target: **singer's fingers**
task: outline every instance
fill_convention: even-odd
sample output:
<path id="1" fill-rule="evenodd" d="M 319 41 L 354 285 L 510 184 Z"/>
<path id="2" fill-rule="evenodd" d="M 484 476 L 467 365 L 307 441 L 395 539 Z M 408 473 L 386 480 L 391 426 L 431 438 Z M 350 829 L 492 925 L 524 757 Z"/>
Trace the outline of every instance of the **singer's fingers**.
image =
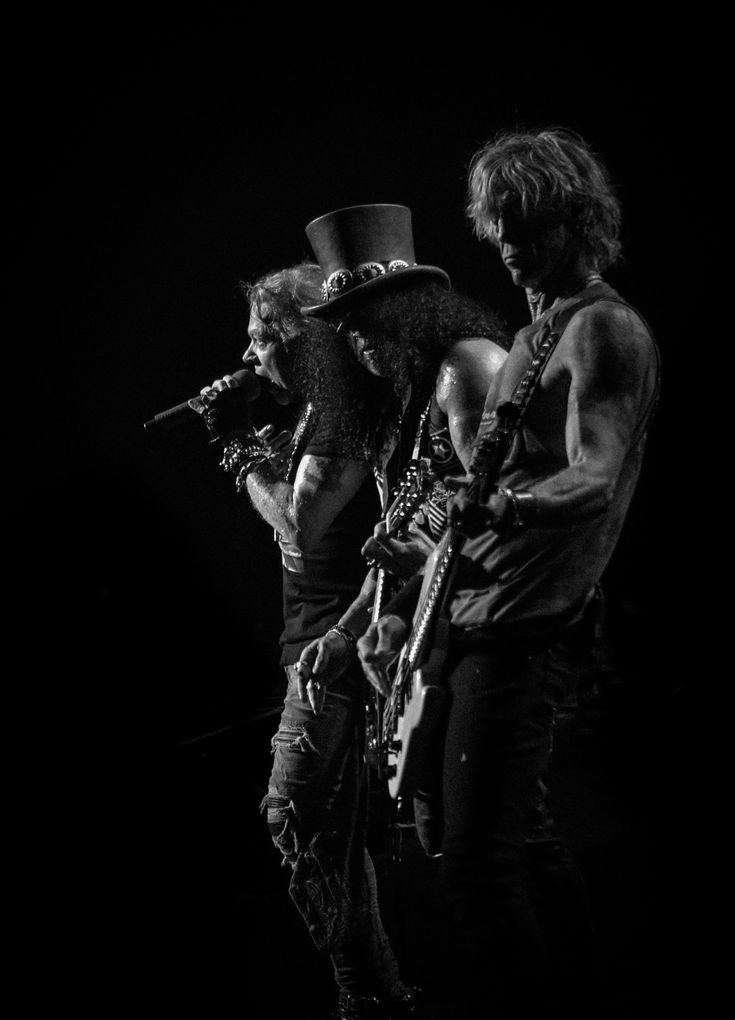
<path id="1" fill-rule="evenodd" d="M 297 688 L 300 701 L 304 703 L 310 703 L 307 691 L 307 680 L 299 673 L 297 673 Z"/>
<path id="2" fill-rule="evenodd" d="M 323 707 L 326 696 L 326 685 L 319 682 L 314 678 L 307 685 L 307 690 L 309 703 L 315 715 L 319 715 Z"/>
<path id="3" fill-rule="evenodd" d="M 270 445 L 273 450 L 278 451 L 289 443 L 292 437 L 292 433 L 288 430 L 283 430 L 270 440 Z"/>
<path id="4" fill-rule="evenodd" d="M 313 673 L 314 675 L 323 673 L 328 667 L 331 655 L 330 650 L 325 642 L 320 641 L 318 647 L 317 655 L 313 665 Z"/>
<path id="5" fill-rule="evenodd" d="M 238 381 L 234 379 L 232 375 L 227 374 L 223 376 L 222 381 L 227 388 L 237 388 L 239 385 Z"/>
<path id="6" fill-rule="evenodd" d="M 308 681 L 314 670 L 314 663 L 317 656 L 318 648 L 318 640 L 312 642 L 303 649 L 296 667 L 297 673 L 299 680 Z"/>

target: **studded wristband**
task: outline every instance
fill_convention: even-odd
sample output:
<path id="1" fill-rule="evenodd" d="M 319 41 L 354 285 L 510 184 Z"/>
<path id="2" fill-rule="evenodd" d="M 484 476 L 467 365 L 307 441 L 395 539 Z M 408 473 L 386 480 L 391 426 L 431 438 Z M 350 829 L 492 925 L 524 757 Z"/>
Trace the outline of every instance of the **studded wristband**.
<path id="1" fill-rule="evenodd" d="M 330 627 L 328 633 L 335 632 L 346 642 L 351 653 L 355 654 L 356 650 L 357 639 L 354 634 L 347 628 L 339 624 L 335 624 Z"/>

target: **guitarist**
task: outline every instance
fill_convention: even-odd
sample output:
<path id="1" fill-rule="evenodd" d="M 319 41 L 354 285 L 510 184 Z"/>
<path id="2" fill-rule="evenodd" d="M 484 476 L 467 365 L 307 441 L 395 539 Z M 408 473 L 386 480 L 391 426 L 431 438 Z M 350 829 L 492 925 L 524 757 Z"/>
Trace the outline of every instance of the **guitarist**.
<path id="1" fill-rule="evenodd" d="M 537 787 L 549 758 L 555 711 L 561 692 L 553 681 L 559 658 L 582 628 L 596 587 L 618 539 L 639 475 L 647 431 L 660 386 L 657 348 L 645 321 L 600 276 L 619 254 L 620 207 L 606 169 L 582 138 L 563 129 L 502 134 L 477 152 L 470 165 L 467 210 L 476 234 L 495 246 L 515 285 L 524 288 L 533 322 L 518 333 L 504 366 L 489 389 L 478 440 L 495 427 L 495 409 L 511 399 L 536 350 L 551 331 L 557 338 L 496 481 L 479 506 L 465 485 L 450 502 L 450 521 L 467 535 L 448 603 L 452 640 L 443 678 L 450 697 L 443 758 L 443 803 L 442 882 L 462 939 L 465 969 L 460 984 L 463 1016 L 485 1009 L 494 1017 L 600 1015 L 580 972 L 566 999 L 556 987 L 550 962 L 553 946 L 546 944 L 523 866 L 523 845 L 531 826 Z M 385 671 L 407 637 L 418 582 L 409 582 L 357 645 L 370 682 L 387 693 Z"/>
<path id="2" fill-rule="evenodd" d="M 409 463 L 420 457 L 436 480 L 416 519 L 405 523 L 400 535 L 386 533 L 386 521 L 380 521 L 361 552 L 376 565 L 367 575 L 361 592 L 338 623 L 358 638 L 370 624 L 376 586 L 377 567 L 389 571 L 395 585 L 419 572 L 446 523 L 447 491 L 440 479 L 467 470 L 486 395 L 505 358 L 509 340 L 504 326 L 494 313 L 450 289 L 448 274 L 436 267 L 416 264 L 410 210 L 404 206 L 378 204 L 349 207 L 326 214 L 309 224 L 305 230 L 325 275 L 323 301 L 303 310 L 309 317 L 333 323 L 359 362 L 372 376 L 389 381 L 394 393 L 394 415 L 385 424 L 376 444 L 384 451 L 386 497 Z M 326 633 L 303 650 L 298 667 L 304 682 L 316 675 L 323 684 L 333 683 L 348 667 L 355 656 L 335 632 Z"/>

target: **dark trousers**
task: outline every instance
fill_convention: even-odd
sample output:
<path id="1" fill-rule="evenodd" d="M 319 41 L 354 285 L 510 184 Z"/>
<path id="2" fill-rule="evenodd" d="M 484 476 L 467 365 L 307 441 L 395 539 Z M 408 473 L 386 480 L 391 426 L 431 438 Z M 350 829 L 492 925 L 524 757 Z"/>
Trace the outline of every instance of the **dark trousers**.
<path id="1" fill-rule="evenodd" d="M 563 693 L 553 649 L 490 641 L 468 641 L 455 634 L 445 679 L 450 695 L 442 759 L 442 883 L 461 937 L 464 968 L 461 984 L 465 1010 L 482 1008 L 495 1019 L 557 1015 L 558 1003 L 570 990 L 557 987 L 560 974 L 566 983 L 584 979 L 570 962 L 576 940 L 581 949 L 590 931 L 582 883 L 568 852 L 545 820 L 539 821 L 539 795 L 550 759 L 556 708 Z M 566 943 L 562 967 L 557 955 Z"/>

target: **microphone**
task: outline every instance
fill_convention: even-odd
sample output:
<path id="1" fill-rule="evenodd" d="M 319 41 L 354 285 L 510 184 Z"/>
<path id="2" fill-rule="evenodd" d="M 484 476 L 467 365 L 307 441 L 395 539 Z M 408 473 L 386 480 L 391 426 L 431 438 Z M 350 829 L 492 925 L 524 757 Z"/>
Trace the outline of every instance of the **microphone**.
<path id="1" fill-rule="evenodd" d="M 196 411 L 196 404 L 200 395 L 189 399 L 156 415 L 142 426 L 147 431 L 167 430 L 177 428 L 191 420 L 193 415 Z M 230 373 L 237 382 L 245 402 L 253 402 L 259 396 L 261 389 L 261 380 L 255 373 L 246 368 Z"/>

